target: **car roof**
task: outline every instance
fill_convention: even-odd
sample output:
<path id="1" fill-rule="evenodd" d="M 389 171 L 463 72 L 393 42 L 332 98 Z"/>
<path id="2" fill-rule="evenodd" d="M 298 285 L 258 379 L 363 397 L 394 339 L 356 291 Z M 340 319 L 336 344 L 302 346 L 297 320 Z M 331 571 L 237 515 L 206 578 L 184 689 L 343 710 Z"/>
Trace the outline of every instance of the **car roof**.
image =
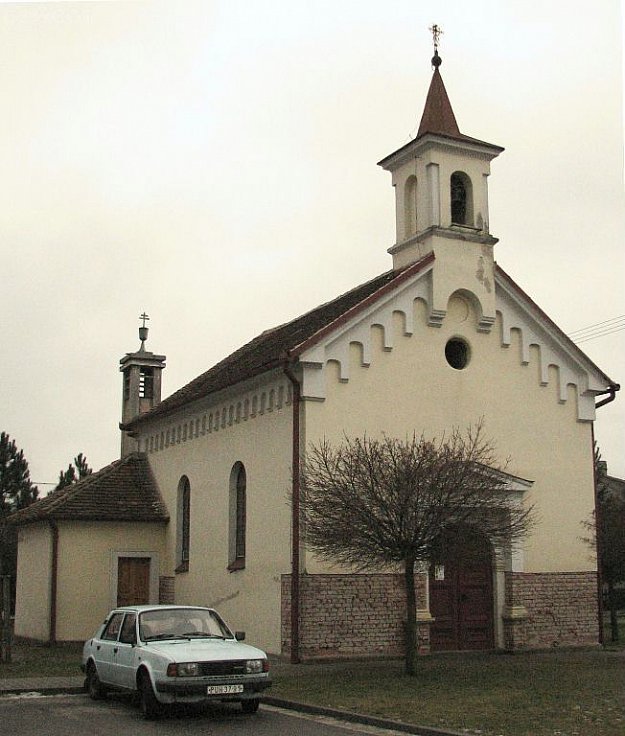
<path id="1" fill-rule="evenodd" d="M 112 610 L 111 613 L 116 612 L 131 612 L 142 613 L 148 611 L 158 611 L 175 609 L 176 610 L 180 610 L 199 609 L 212 611 L 215 610 L 207 606 L 195 605 L 156 604 L 144 604 L 142 605 L 126 606 L 118 607 Z"/>

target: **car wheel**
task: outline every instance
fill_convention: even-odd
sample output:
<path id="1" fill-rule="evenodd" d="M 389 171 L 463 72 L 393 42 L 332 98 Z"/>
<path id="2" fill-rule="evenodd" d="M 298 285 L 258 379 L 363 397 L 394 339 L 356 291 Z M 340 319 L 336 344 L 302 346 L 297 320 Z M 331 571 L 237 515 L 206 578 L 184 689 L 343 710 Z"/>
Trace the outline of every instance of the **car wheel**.
<path id="1" fill-rule="evenodd" d="M 157 699 L 155 695 L 149 675 L 145 671 L 140 675 L 138 685 L 141 711 L 144 717 L 149 720 L 155 719 L 162 715 L 162 706 Z"/>
<path id="2" fill-rule="evenodd" d="M 106 689 L 102 684 L 99 678 L 95 664 L 92 661 L 88 666 L 86 682 L 89 695 L 92 700 L 98 700 L 103 699 L 106 695 Z"/>
<path id="3" fill-rule="evenodd" d="M 252 714 L 257 712 L 261 701 L 257 698 L 255 699 L 242 700 L 241 704 L 243 712 L 247 714 Z"/>

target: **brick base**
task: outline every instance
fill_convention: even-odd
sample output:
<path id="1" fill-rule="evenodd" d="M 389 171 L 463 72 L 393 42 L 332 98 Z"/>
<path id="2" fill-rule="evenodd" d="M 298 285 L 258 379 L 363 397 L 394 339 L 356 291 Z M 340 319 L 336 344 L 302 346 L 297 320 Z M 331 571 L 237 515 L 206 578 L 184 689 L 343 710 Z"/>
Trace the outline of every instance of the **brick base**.
<path id="1" fill-rule="evenodd" d="M 523 573 L 505 572 L 506 610 L 503 615 L 505 647 L 510 650 L 545 648 L 564 646 L 585 646 L 598 644 L 599 638 L 597 603 L 597 576 L 595 572 L 565 573 Z"/>
<path id="2" fill-rule="evenodd" d="M 395 574 L 355 574 L 351 575 L 302 575 L 300 586 L 300 654 L 302 658 L 365 656 L 400 656 L 404 654 L 405 608 L 404 576 Z M 290 595 L 291 575 L 283 575 L 282 580 L 282 654 L 290 654 Z M 429 652 L 429 623 L 425 620 L 418 625 L 420 654 Z M 417 607 L 424 608 L 426 579 L 424 575 L 417 575 Z"/>
<path id="3" fill-rule="evenodd" d="M 161 576 L 159 579 L 159 604 L 175 604 L 175 578 L 171 576 Z"/>

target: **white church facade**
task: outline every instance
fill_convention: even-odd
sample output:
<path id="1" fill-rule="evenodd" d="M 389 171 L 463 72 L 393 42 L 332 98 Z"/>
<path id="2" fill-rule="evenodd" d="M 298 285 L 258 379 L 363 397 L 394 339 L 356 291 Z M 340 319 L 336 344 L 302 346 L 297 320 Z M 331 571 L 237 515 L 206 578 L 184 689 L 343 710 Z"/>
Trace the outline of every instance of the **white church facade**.
<path id="1" fill-rule="evenodd" d="M 160 381 L 166 358 L 146 351 L 147 329 L 141 328 L 141 349 L 123 357 L 122 458 L 77 484 L 54 493 L 15 515 L 19 538 L 15 635 L 46 641 L 86 639 L 111 606 L 132 601 L 210 604 L 267 651 L 297 660 L 308 657 L 400 654 L 403 645 L 403 592 L 400 571 L 358 574 L 323 563 L 308 550 L 298 511 L 299 473 L 308 445 L 321 441 L 340 442 L 343 437 L 435 435 L 482 422 L 502 458 L 511 458 L 507 487 L 522 504 L 534 504 L 539 521 L 521 547 L 513 552 L 474 535 L 456 539 L 444 564 L 419 571 L 418 618 L 421 650 L 516 649 L 595 644 L 599 636 L 596 565 L 590 559 L 580 526 L 594 508 L 593 427 L 597 408 L 614 398 L 618 388 L 496 264 L 488 210 L 490 163 L 504 149 L 460 133 L 439 69 L 440 58 L 435 54 L 433 75 L 417 137 L 381 161 L 395 188 L 397 237 L 390 270 L 288 323 L 266 331 L 161 402 Z"/>

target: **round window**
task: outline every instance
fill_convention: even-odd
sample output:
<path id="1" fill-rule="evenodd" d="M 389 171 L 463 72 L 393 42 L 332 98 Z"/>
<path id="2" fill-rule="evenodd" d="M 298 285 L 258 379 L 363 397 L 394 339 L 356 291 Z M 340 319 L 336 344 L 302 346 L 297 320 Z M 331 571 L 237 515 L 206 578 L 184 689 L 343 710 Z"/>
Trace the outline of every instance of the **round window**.
<path id="1" fill-rule="evenodd" d="M 457 338 L 452 338 L 447 343 L 445 347 L 445 356 L 448 363 L 451 367 L 457 370 L 461 370 L 465 368 L 469 362 L 470 352 L 468 344 L 464 340 Z"/>

